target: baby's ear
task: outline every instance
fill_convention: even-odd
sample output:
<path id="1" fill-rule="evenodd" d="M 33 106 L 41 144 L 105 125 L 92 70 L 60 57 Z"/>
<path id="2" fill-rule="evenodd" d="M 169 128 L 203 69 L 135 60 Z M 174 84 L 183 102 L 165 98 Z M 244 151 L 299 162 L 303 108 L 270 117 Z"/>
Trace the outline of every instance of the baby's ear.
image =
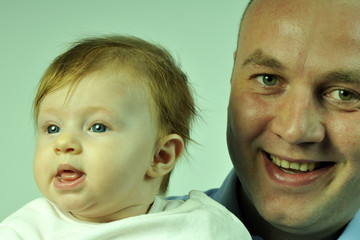
<path id="1" fill-rule="evenodd" d="M 147 172 L 147 175 L 154 178 L 164 176 L 172 170 L 177 160 L 181 155 L 184 149 L 184 142 L 181 136 L 177 134 L 171 134 L 163 137 L 160 141 L 157 149 L 153 158 L 153 160 Z"/>

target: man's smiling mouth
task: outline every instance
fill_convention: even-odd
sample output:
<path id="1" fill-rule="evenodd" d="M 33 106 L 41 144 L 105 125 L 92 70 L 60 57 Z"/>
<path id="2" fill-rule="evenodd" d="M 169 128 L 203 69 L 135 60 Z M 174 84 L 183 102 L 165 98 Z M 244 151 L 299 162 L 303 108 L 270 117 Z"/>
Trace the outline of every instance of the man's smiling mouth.
<path id="1" fill-rule="evenodd" d="M 335 164 L 335 162 L 295 162 L 282 159 L 279 158 L 273 155 L 266 152 L 265 153 L 267 157 L 267 158 L 280 168 L 283 171 L 287 173 L 293 174 L 297 174 L 315 171 L 322 168 L 332 166 L 336 165 Z"/>

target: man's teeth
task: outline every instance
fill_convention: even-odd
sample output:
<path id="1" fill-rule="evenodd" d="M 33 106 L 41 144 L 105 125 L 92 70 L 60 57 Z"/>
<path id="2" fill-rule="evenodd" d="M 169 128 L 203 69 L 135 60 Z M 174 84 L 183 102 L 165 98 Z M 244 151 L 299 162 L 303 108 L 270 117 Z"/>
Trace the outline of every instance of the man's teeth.
<path id="1" fill-rule="evenodd" d="M 290 169 L 305 172 L 309 171 L 313 171 L 316 168 L 317 164 L 313 162 L 311 163 L 306 163 L 288 162 L 290 161 L 280 159 L 274 156 L 270 155 L 270 159 L 271 159 L 273 163 L 280 167 L 284 169 Z"/>

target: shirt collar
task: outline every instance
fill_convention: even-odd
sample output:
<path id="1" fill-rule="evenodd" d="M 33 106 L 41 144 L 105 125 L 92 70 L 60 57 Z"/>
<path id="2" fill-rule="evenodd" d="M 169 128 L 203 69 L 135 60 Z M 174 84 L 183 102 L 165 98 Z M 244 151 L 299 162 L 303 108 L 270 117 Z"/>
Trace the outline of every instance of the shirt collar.
<path id="1" fill-rule="evenodd" d="M 234 169 L 232 169 L 224 181 L 220 188 L 215 191 L 209 194 L 212 198 L 220 203 L 224 206 L 241 220 L 242 220 L 240 209 L 238 205 L 237 191 L 239 190 L 240 183 L 238 179 L 237 175 Z M 360 209 L 352 220 L 348 224 L 338 240 L 344 240 L 357 239 L 360 235 Z M 253 239 L 262 239 L 255 236 L 253 236 Z"/>
<path id="2" fill-rule="evenodd" d="M 211 197 L 215 200 L 220 203 L 240 219 L 241 219 L 241 215 L 240 210 L 238 204 L 237 193 L 238 189 L 237 187 L 240 183 L 238 179 L 237 175 L 234 169 L 232 169 L 224 181 L 222 185 Z"/>
<path id="3" fill-rule="evenodd" d="M 358 239 L 360 235 L 360 209 L 349 223 L 341 235 L 338 239 L 339 240 L 343 240 Z"/>

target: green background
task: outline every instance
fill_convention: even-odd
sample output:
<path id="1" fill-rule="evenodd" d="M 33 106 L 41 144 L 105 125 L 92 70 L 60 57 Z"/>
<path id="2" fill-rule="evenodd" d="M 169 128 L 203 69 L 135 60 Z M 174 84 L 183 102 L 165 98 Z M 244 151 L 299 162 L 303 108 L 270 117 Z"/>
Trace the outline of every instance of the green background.
<path id="1" fill-rule="evenodd" d="M 243 0 L 211 1 L 207 0 L 126 0 L 86 1 L 82 0 L 42 1 L 8 1 L 0 0 L 0 27 L 1 31 L 0 58 L 1 107 L 0 122 L 1 131 L 0 138 L 1 161 L 0 170 L 0 221 L 26 203 L 41 195 L 37 189 L 32 173 L 32 162 L 34 151 L 34 129 L 30 110 L 38 81 L 51 61 L 68 47 L 70 43 L 80 38 L 101 34 L 120 33 L 134 35 L 150 41 L 159 43 L 168 49 L 181 64 L 195 90 L 197 103 L 201 109 L 203 120 L 198 121 L 193 130 L 192 138 L 200 144 L 192 144 L 189 149 L 189 157 L 180 161 L 175 170 L 170 184 L 169 195 L 182 195 L 193 189 L 206 190 L 220 185 L 232 166 L 227 151 L 225 134 L 226 126 L 226 110 L 230 87 L 230 79 L 239 21 L 247 1 Z"/>

